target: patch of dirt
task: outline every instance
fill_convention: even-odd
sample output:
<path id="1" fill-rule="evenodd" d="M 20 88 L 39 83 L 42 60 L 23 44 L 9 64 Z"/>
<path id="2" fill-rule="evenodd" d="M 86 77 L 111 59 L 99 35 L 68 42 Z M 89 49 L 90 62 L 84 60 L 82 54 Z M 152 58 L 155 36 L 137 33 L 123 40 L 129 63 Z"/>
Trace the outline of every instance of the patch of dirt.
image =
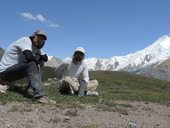
<path id="1" fill-rule="evenodd" d="M 137 128 L 170 128 L 170 107 L 153 103 L 137 102 L 118 101 L 115 103 L 122 104 L 126 104 L 132 106 L 127 108 L 128 114 L 124 115 L 117 112 L 108 112 L 97 109 L 93 106 L 87 106 L 83 109 L 71 109 L 69 108 L 65 109 L 57 107 L 53 105 L 32 104 L 15 102 L 9 103 L 4 105 L 0 105 L 0 128 L 127 128 L 130 123 L 136 124 Z"/>

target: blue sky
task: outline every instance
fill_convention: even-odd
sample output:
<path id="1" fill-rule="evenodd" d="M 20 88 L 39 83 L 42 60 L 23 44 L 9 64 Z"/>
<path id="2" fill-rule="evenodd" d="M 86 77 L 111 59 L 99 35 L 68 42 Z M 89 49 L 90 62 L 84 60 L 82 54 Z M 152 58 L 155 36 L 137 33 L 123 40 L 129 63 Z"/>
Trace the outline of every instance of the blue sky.
<path id="1" fill-rule="evenodd" d="M 113 56 L 117 56 L 124 55 L 140 50 L 150 45 L 160 37 L 164 35 L 170 34 L 170 0 L 29 0 L 25 1 L 21 0 L 1 0 L 0 9 L 0 15 L 1 19 L 0 26 L 0 47 L 6 49 L 9 44 L 18 39 L 24 36 L 28 36 L 32 34 L 36 29 L 40 28 L 46 31 L 48 39 L 43 50 L 50 55 L 53 55 L 62 59 L 68 56 L 72 56 L 73 52 L 76 47 L 81 46 L 85 48 L 87 58 L 93 57 L 102 58 L 109 58 Z"/>

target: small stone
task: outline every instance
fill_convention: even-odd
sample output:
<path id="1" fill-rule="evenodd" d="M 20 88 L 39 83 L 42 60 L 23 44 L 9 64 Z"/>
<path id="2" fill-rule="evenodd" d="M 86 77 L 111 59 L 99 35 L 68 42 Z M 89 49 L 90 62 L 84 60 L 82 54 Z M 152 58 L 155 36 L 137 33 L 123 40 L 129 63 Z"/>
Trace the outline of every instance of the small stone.
<path id="1" fill-rule="evenodd" d="M 129 128 L 137 128 L 137 125 L 135 123 L 129 122 L 128 127 Z"/>

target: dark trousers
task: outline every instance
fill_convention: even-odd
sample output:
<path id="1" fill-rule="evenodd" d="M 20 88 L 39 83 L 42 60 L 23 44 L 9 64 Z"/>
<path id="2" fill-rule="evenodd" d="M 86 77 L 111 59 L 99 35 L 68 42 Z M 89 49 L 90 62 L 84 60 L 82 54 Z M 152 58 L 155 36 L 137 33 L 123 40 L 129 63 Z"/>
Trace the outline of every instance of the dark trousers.
<path id="1" fill-rule="evenodd" d="M 17 64 L 6 69 L 4 72 L 0 73 L 0 77 L 2 81 L 9 82 L 13 82 L 22 78 L 28 77 L 29 82 L 30 86 L 33 90 L 36 95 L 42 96 L 44 95 L 43 92 L 43 85 L 41 79 L 42 74 L 42 70 L 40 69 L 39 68 L 35 62 L 31 61 L 32 62 L 26 63 Z"/>

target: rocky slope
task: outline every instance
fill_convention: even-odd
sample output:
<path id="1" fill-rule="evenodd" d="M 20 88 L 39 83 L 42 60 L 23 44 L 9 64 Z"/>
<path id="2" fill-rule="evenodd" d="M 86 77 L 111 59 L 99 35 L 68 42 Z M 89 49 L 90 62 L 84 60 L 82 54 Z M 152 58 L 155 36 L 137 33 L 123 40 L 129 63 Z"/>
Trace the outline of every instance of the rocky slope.
<path id="1" fill-rule="evenodd" d="M 170 59 L 169 59 L 165 61 L 160 63 L 153 64 L 153 65 L 146 68 L 138 73 L 138 74 L 142 74 L 142 75 L 151 77 L 160 79 L 165 80 L 166 80 L 170 81 Z"/>
<path id="2" fill-rule="evenodd" d="M 4 53 L 4 51 L 0 46 L 0 61 Z"/>

